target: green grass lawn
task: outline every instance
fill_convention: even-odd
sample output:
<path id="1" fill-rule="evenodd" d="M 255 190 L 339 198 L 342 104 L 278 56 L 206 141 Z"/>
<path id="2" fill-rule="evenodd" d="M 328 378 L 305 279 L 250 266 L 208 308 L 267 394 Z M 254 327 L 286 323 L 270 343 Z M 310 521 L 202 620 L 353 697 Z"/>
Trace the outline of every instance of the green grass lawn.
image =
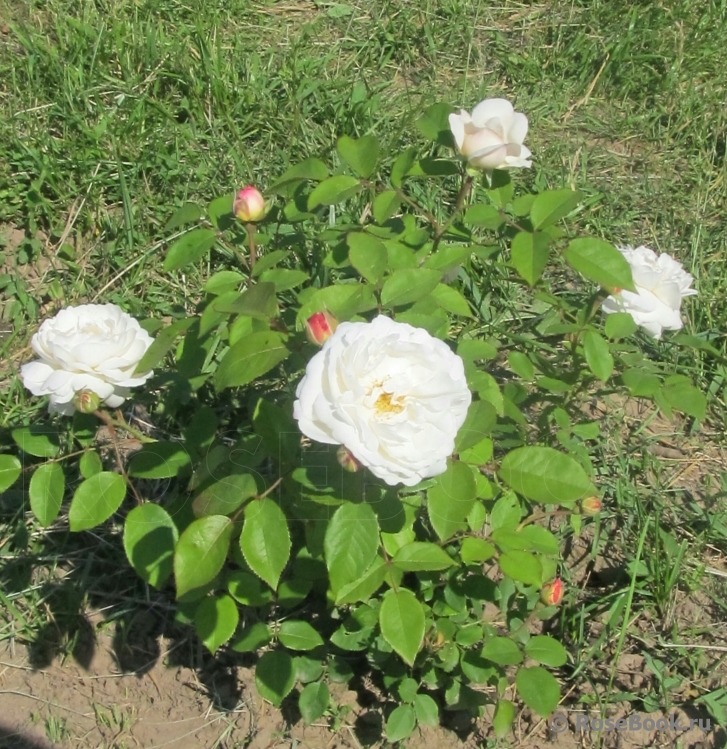
<path id="1" fill-rule="evenodd" d="M 587 194 L 578 228 L 619 244 L 645 245 L 674 254 L 695 277 L 699 296 L 685 305 L 686 327 L 727 356 L 727 164 L 727 3 L 723 0 L 504 0 L 495 4 L 480 0 L 336 2 L 246 2 L 242 0 L 0 0 L 0 209 L 2 320 L 12 332 L 0 342 L 3 352 L 0 425 L 7 427 L 32 419 L 41 407 L 26 397 L 13 375 L 32 331 L 48 310 L 83 301 L 117 302 L 139 317 L 167 315 L 197 303 L 198 278 L 161 273 L 169 215 L 186 200 L 208 200 L 251 182 L 263 189 L 292 162 L 311 155 L 335 161 L 336 136 L 375 133 L 393 160 L 403 147 L 422 141 L 413 123 L 426 106 L 438 100 L 469 109 L 484 97 L 507 96 L 529 119 L 533 168 L 516 179 L 542 187 L 572 186 Z M 698 379 L 710 393 L 711 419 L 683 443 L 679 423 L 651 432 L 636 414 L 613 412 L 597 451 L 610 504 L 590 548 L 593 558 L 618 560 L 625 576 L 592 588 L 579 572 L 558 626 L 575 659 L 566 686 L 592 701 L 605 698 L 607 685 L 642 709 L 700 702 L 727 719 L 727 695 L 718 691 L 726 653 L 694 648 L 727 617 L 726 579 L 707 570 L 725 569 L 727 557 L 727 470 L 716 452 L 725 426 L 725 360 L 707 353 L 694 357 L 665 342 L 651 352 Z M 629 692 L 610 669 L 622 653 L 645 653 L 652 660 L 646 685 Z M 20 587 L 10 597 L 21 614 L 39 605 L 39 591 Z M 677 614 L 686 599 L 701 601 L 703 615 L 688 625 Z M 671 462 L 655 449 L 666 441 L 684 446 L 684 462 Z M 4 554 L 10 553 L 22 523 L 6 517 Z M 0 639 L 17 632 L 11 611 L 0 626 Z M 699 481 L 688 482 L 678 471 L 700 462 Z M 224 257 L 198 270 L 202 277 L 224 266 Z"/>

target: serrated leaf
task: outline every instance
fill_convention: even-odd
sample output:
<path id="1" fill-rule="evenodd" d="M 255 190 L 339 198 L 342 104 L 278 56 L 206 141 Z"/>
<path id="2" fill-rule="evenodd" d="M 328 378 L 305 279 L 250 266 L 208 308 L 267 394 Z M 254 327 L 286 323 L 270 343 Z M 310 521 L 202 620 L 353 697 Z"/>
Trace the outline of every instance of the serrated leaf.
<path id="1" fill-rule="evenodd" d="M 409 147 L 397 157 L 392 167 L 391 175 L 390 179 L 393 186 L 399 188 L 401 187 L 406 176 L 416 160 L 416 154 L 417 152 L 415 147 Z"/>
<path id="2" fill-rule="evenodd" d="M 240 540 L 240 547 L 247 563 L 251 569 L 273 589 L 277 588 L 278 582 L 290 556 L 291 543 L 287 519 L 277 503 L 267 497 L 249 502 L 245 509 L 245 520 Z"/>
<path id="3" fill-rule="evenodd" d="M 333 205 L 343 201 L 360 191 L 362 186 L 358 178 L 348 175 L 338 175 L 330 177 L 319 183 L 309 195 L 307 205 L 309 211 L 321 205 Z"/>
<path id="4" fill-rule="evenodd" d="M 416 121 L 416 128 L 428 139 L 434 141 L 444 146 L 453 147 L 454 141 L 450 128 L 448 119 L 449 114 L 453 112 L 453 108 L 449 105 L 445 103 L 435 103 L 426 108 L 422 114 Z"/>
<path id="5" fill-rule="evenodd" d="M 257 494 L 257 487 L 254 477 L 249 474 L 232 474 L 204 487 L 192 502 L 192 508 L 196 517 L 200 517 L 212 515 L 229 515 L 236 510 L 246 501 Z"/>
<path id="6" fill-rule="evenodd" d="M 178 540 L 178 530 L 173 520 L 163 508 L 153 503 L 146 503 L 132 509 L 126 517 L 124 528 L 123 543 L 127 558 L 134 569 L 144 581 L 156 588 L 160 588 L 172 573 L 175 546 Z"/>
<path id="7" fill-rule="evenodd" d="M 207 205 L 207 216 L 210 222 L 216 229 L 221 230 L 229 229 L 234 223 L 236 219 L 232 211 L 235 196 L 231 194 L 225 194 L 214 199 Z"/>
<path id="8" fill-rule="evenodd" d="M 414 708 L 418 724 L 433 727 L 439 726 L 439 707 L 433 698 L 426 694 L 417 694 L 414 699 Z"/>
<path id="9" fill-rule="evenodd" d="M 215 388 L 218 392 L 229 387 L 238 387 L 248 384 L 269 371 L 291 354 L 285 345 L 282 335 L 272 331 L 262 331 L 253 333 L 244 337 L 229 349 L 219 366 L 214 377 Z"/>
<path id="10" fill-rule="evenodd" d="M 76 489 L 69 508 L 69 523 L 71 532 L 77 532 L 97 526 L 109 518 L 120 506 L 126 494 L 126 483 L 121 475 L 110 472 L 101 472 L 82 482 Z"/>
<path id="11" fill-rule="evenodd" d="M 385 245 L 378 239 L 364 232 L 350 232 L 346 239 L 349 249 L 349 259 L 354 268 L 370 283 L 377 283 L 388 267 L 388 255 Z"/>
<path id="12" fill-rule="evenodd" d="M 365 179 L 370 177 L 375 170 L 379 152 L 379 143 L 375 136 L 369 135 L 356 139 L 344 135 L 338 139 L 337 150 L 342 160 L 347 163 L 356 174 Z"/>
<path id="13" fill-rule="evenodd" d="M 401 204 L 401 199 L 398 193 L 393 190 L 387 190 L 377 195 L 373 202 L 372 211 L 375 221 L 379 224 L 383 224 L 393 216 L 398 210 Z"/>
<path id="14" fill-rule="evenodd" d="M 54 522 L 59 513 L 65 490 L 65 476 L 61 465 L 57 463 L 45 463 L 37 468 L 32 477 L 29 486 L 29 494 L 31 509 L 42 527 L 48 527 Z"/>
<path id="15" fill-rule="evenodd" d="M 183 532 L 176 546 L 174 556 L 174 570 L 178 599 L 190 591 L 201 588 L 214 579 L 221 569 L 227 556 L 233 525 L 229 518 L 222 516 L 209 516 L 193 521 Z"/>
<path id="16" fill-rule="evenodd" d="M 300 694 L 299 701 L 299 710 L 304 721 L 309 725 L 320 718 L 324 714 L 328 707 L 330 700 L 330 693 L 327 685 L 323 682 L 315 682 L 307 685 Z"/>
<path id="17" fill-rule="evenodd" d="M 281 643 L 286 647 L 292 650 L 305 651 L 311 650 L 324 644 L 322 637 L 309 623 L 301 620 L 285 620 L 281 625 L 278 633 L 278 637 Z"/>
<path id="18" fill-rule="evenodd" d="M 557 706 L 560 700 L 560 688 L 557 681 L 550 673 L 540 666 L 519 669 L 516 676 L 516 684 L 517 690 L 524 703 L 531 709 L 543 718 L 547 718 Z"/>
<path id="19" fill-rule="evenodd" d="M 501 210 L 493 205 L 481 204 L 470 206 L 465 212 L 462 220 L 465 225 L 478 226 L 484 227 L 493 230 L 497 230 L 504 222 L 505 217 Z"/>
<path id="20" fill-rule="evenodd" d="M 407 663 L 412 666 L 423 642 L 425 626 L 424 612 L 420 603 L 412 592 L 404 588 L 389 592 L 384 598 L 379 611 L 379 620 L 382 636 L 401 657 Z"/>
<path id="21" fill-rule="evenodd" d="M 211 306 L 215 311 L 230 314 L 249 316 L 266 322 L 271 318 L 277 316 L 278 310 L 275 283 L 262 281 L 257 283 L 230 299 L 221 297 L 212 302 Z"/>
<path id="22" fill-rule="evenodd" d="M 531 221 L 535 229 L 542 229 L 552 225 L 569 214 L 575 208 L 582 198 L 582 193 L 568 189 L 546 190 L 535 197 L 530 212 Z"/>
<path id="23" fill-rule="evenodd" d="M 513 239 L 511 247 L 511 261 L 517 272 L 530 286 L 534 286 L 540 278 L 548 260 L 550 241 L 549 237 L 541 232 L 519 232 Z"/>
<path id="24" fill-rule="evenodd" d="M 440 539 L 446 540 L 464 527 L 465 521 L 474 503 L 476 496 L 476 483 L 470 467 L 464 463 L 453 461 L 448 464 L 446 472 L 437 477 L 434 485 L 428 490 L 427 497 L 428 516 L 433 527 Z"/>
<path id="25" fill-rule="evenodd" d="M 512 550 L 501 554 L 498 560 L 499 565 L 503 573 L 522 583 L 532 586 L 540 586 L 542 582 L 543 571 L 539 559 L 530 553 L 525 551 Z"/>
<path id="26" fill-rule="evenodd" d="M 416 719 L 413 707 L 409 705 L 401 705 L 395 708 L 389 716 L 386 723 L 386 736 L 389 742 L 395 742 L 402 741 L 412 734 L 416 725 Z"/>
<path id="27" fill-rule="evenodd" d="M 567 652 L 561 643 L 553 638 L 546 635 L 538 635 L 530 638 L 525 647 L 525 654 L 530 658 L 542 664 L 555 668 L 562 666 L 567 662 Z"/>
<path id="28" fill-rule="evenodd" d="M 260 282 L 273 284 L 276 293 L 292 289 L 303 284 L 309 279 L 309 275 L 305 272 L 297 269 L 276 268 L 267 270 L 260 274 Z"/>
<path id="29" fill-rule="evenodd" d="M 635 292 L 631 268 L 624 256 L 611 244 L 603 240 L 585 237 L 572 240 L 564 253 L 564 257 L 571 266 L 587 278 L 607 290 L 624 289 Z"/>
<path id="30" fill-rule="evenodd" d="M 382 304 L 387 307 L 395 307 L 410 304 L 431 293 L 439 284 L 442 275 L 440 271 L 423 268 L 407 268 L 394 271 L 386 280 L 382 289 L 381 296 Z"/>
<path id="31" fill-rule="evenodd" d="M 170 272 L 196 262 L 204 256 L 215 244 L 217 237 L 216 231 L 206 228 L 198 228 L 187 233 L 171 245 L 166 255 L 163 265 L 164 272 Z"/>
<path id="32" fill-rule="evenodd" d="M 468 303 L 462 294 L 457 290 L 450 286 L 440 283 L 430 292 L 430 297 L 435 300 L 437 304 L 445 310 L 453 314 L 466 317 L 473 317 Z"/>
<path id="33" fill-rule="evenodd" d="M 57 430 L 51 427 L 37 425 L 17 428 L 11 431 L 11 437 L 20 448 L 25 452 L 36 457 L 43 457 L 47 458 L 54 457 L 59 454 L 61 446 L 60 441 L 60 436 Z"/>
<path id="34" fill-rule="evenodd" d="M 269 192 L 281 192 L 281 188 L 286 187 L 292 184 L 308 180 L 320 182 L 328 177 L 328 170 L 324 162 L 319 159 L 312 157 L 292 166 L 288 169 L 268 188 Z"/>
<path id="35" fill-rule="evenodd" d="M 499 665 L 513 665 L 521 663 L 523 659 L 522 653 L 519 647 L 512 639 L 505 637 L 494 636 L 487 639 L 481 653 L 482 657 Z"/>
<path id="36" fill-rule="evenodd" d="M 87 450 L 81 457 L 79 464 L 79 469 L 81 474 L 84 478 L 88 478 L 102 471 L 103 467 L 101 459 L 98 453 L 94 450 Z"/>
<path id="37" fill-rule="evenodd" d="M 455 564 L 454 560 L 440 547 L 432 543 L 415 541 L 402 546 L 396 553 L 393 559 L 393 565 L 405 571 L 435 571 L 447 569 Z"/>
<path id="38" fill-rule="evenodd" d="M 609 348 L 608 344 L 598 333 L 589 330 L 585 332 L 583 342 L 586 361 L 591 372 L 603 382 L 607 382 L 613 372 L 614 366 L 614 360 Z"/>
<path id="39" fill-rule="evenodd" d="M 193 317 L 188 317 L 176 321 L 160 331 L 135 368 L 135 373 L 145 373 L 153 369 L 166 355 L 171 349 L 175 342 L 177 337 L 183 333 L 192 326 L 197 318 Z"/>
<path id="40" fill-rule="evenodd" d="M 295 675 L 292 658 L 288 653 L 281 651 L 273 651 L 263 654 L 257 664 L 255 671 L 255 678 L 257 689 L 262 696 L 278 708 L 283 700 L 291 691 L 295 682 Z"/>
<path id="41" fill-rule="evenodd" d="M 231 646 L 231 649 L 237 652 L 253 652 L 265 645 L 272 639 L 272 633 L 268 625 L 263 622 L 257 622 L 242 629 L 239 636 Z"/>
<path id="42" fill-rule="evenodd" d="M 370 505 L 347 503 L 338 508 L 331 519 L 326 530 L 324 542 L 325 560 L 328 568 L 331 588 L 335 594 L 341 592 L 344 586 L 361 578 L 374 561 L 379 543 L 379 530 L 377 518 Z"/>
<path id="43" fill-rule="evenodd" d="M 226 642 L 231 638 L 238 624 L 239 616 L 237 605 L 231 597 L 225 594 L 202 598 L 195 611 L 194 623 L 197 634 L 204 645 L 213 654 Z"/>
<path id="44" fill-rule="evenodd" d="M 170 231 L 186 224 L 198 221 L 203 214 L 203 209 L 197 203 L 187 202 L 176 209 L 164 227 L 165 231 Z"/>
<path id="45" fill-rule="evenodd" d="M 177 476 L 182 469 L 190 464 L 191 458 L 184 444 L 173 442 L 156 442 L 143 445 L 142 449 L 134 454 L 130 461 L 128 471 L 130 476 L 149 479 L 154 478 L 167 478 Z"/>
<path id="46" fill-rule="evenodd" d="M 9 455 L 0 455 L 0 493 L 6 491 L 9 487 L 13 485 L 20 475 L 22 468 L 21 464 L 17 457 Z"/>
<path id="47" fill-rule="evenodd" d="M 496 706 L 493 718 L 493 728 L 498 739 L 503 739 L 511 730 L 516 713 L 515 705 L 510 700 L 499 699 Z"/>
<path id="48" fill-rule="evenodd" d="M 605 332 L 608 337 L 612 339 L 620 339 L 628 337 L 636 332 L 637 326 L 632 317 L 628 312 L 614 313 L 607 315 L 605 323 Z"/>
<path id="49" fill-rule="evenodd" d="M 475 537 L 468 537 L 463 540 L 460 550 L 460 555 L 463 563 L 467 565 L 486 561 L 494 556 L 496 552 L 495 547 L 487 541 L 483 539 Z"/>
<path id="50" fill-rule="evenodd" d="M 340 605 L 360 601 L 366 601 L 383 583 L 389 568 L 380 557 L 377 557 L 367 571 L 358 579 L 346 584 L 342 585 L 336 594 L 336 605 Z"/>

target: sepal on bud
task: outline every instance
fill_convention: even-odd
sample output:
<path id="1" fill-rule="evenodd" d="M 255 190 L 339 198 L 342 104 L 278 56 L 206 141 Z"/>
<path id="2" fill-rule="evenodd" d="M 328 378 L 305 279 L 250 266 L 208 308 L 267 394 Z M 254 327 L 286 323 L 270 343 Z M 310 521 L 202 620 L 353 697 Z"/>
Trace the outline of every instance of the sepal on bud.
<path id="1" fill-rule="evenodd" d="M 254 186 L 250 185 L 238 191 L 233 203 L 233 212 L 239 221 L 246 223 L 253 223 L 261 221 L 267 213 L 270 207 L 265 201 L 261 193 Z"/>
<path id="2" fill-rule="evenodd" d="M 313 314 L 306 322 L 306 334 L 309 341 L 314 344 L 320 346 L 333 334 L 338 325 L 338 320 L 327 311 L 321 311 Z"/>
<path id="3" fill-rule="evenodd" d="M 581 509 L 583 514 L 589 516 L 594 516 L 599 514 L 602 509 L 602 501 L 596 496 L 592 496 L 586 498 L 581 501 Z"/>
<path id="4" fill-rule="evenodd" d="M 347 471 L 353 473 L 358 471 L 362 468 L 362 464 L 358 461 L 346 447 L 342 445 L 337 449 L 337 459 L 342 468 Z"/>
<path id="5" fill-rule="evenodd" d="M 554 580 L 542 586 L 540 598 L 543 603 L 550 606 L 558 605 L 562 600 L 564 593 L 564 584 L 560 578 L 555 578 Z"/>
<path id="6" fill-rule="evenodd" d="M 85 414 L 89 414 L 97 411 L 100 405 L 100 398 L 98 394 L 88 389 L 84 389 L 76 393 L 73 399 L 73 404 L 77 411 Z"/>

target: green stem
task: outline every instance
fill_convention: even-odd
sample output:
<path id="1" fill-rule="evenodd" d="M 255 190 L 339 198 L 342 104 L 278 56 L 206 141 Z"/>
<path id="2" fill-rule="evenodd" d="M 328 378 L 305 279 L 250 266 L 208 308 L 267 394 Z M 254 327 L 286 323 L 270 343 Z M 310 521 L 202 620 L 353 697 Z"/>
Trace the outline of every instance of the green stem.
<path id="1" fill-rule="evenodd" d="M 462 210 L 468 197 L 474 183 L 474 178 L 470 175 L 466 175 L 463 181 L 455 203 L 454 209 L 448 220 L 435 231 L 435 237 L 433 242 L 432 253 L 436 252 L 438 246 L 443 236 L 451 226 L 456 218 Z"/>
<path id="2" fill-rule="evenodd" d="M 249 273 L 250 283 L 253 283 L 253 272 L 257 256 L 256 249 L 255 235 L 256 227 L 255 223 L 248 222 L 246 225 L 249 249 Z"/>

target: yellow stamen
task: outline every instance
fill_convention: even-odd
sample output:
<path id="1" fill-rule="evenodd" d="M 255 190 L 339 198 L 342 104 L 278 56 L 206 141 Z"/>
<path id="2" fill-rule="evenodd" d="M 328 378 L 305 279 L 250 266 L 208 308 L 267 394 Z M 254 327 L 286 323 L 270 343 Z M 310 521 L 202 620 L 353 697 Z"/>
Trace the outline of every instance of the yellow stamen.
<path id="1" fill-rule="evenodd" d="M 392 402 L 392 394 L 384 392 L 377 399 L 374 405 L 377 414 L 392 413 L 400 413 L 404 410 L 404 406 L 400 403 Z"/>

